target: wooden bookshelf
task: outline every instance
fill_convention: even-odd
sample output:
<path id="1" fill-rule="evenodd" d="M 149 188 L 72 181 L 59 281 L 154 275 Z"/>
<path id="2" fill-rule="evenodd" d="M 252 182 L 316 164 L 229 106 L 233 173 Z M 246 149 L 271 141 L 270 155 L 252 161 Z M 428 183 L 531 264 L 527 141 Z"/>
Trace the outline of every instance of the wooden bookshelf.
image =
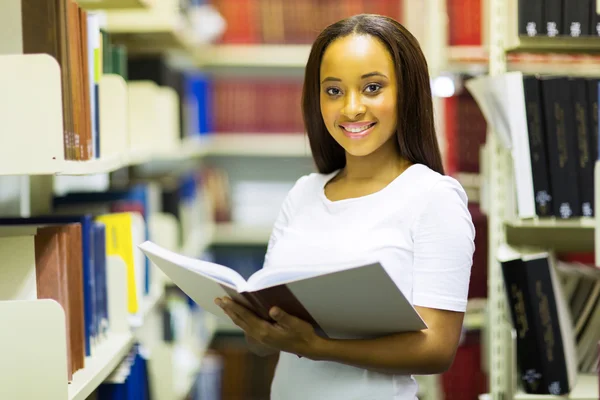
<path id="1" fill-rule="evenodd" d="M 586 217 L 566 219 L 558 219 L 554 217 L 550 217 L 546 218 L 524 219 L 518 219 L 507 222 L 508 225 L 514 228 L 520 228 L 529 229 L 533 228 L 540 229 L 550 229 L 554 230 L 559 229 L 582 229 L 587 230 L 595 228 L 595 219 L 591 217 Z"/>
<path id="2" fill-rule="evenodd" d="M 280 67 L 303 68 L 305 67 L 310 51 L 310 45 L 216 45 L 212 46 L 202 46 L 195 54 L 195 61 L 198 67 Z"/>

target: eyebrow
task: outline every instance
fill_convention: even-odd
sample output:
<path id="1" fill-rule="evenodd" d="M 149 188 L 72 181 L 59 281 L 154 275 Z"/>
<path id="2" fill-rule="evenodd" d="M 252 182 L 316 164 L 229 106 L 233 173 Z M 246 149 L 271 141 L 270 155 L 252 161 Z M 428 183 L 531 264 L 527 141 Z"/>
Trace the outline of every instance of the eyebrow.
<path id="1" fill-rule="evenodd" d="M 379 76 L 387 79 L 386 75 L 382 73 L 377 71 L 372 71 L 374 72 L 367 73 L 361 76 L 361 79 L 364 79 L 376 76 Z M 341 78 L 332 77 L 328 77 L 324 79 L 321 83 L 323 83 L 332 81 L 337 82 L 341 82 Z"/>

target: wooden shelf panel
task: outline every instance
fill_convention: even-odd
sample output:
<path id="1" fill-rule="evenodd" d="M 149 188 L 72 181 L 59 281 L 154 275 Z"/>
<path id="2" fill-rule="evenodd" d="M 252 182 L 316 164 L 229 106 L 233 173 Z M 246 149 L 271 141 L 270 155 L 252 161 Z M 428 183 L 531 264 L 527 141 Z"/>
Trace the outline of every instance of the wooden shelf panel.
<path id="1" fill-rule="evenodd" d="M 91 357 L 86 358 L 85 363 L 85 368 L 76 372 L 73 376 L 73 382 L 68 386 L 69 400 L 85 400 L 112 372 L 119 364 L 127 354 L 133 345 L 134 339 L 131 334 L 112 334 L 95 349 L 95 354 Z"/>
<path id="2" fill-rule="evenodd" d="M 551 51 L 556 52 L 564 52 L 568 53 L 581 52 L 600 52 L 600 40 L 596 37 L 582 37 L 578 38 L 564 37 L 538 37 L 516 36 L 509 39 L 506 49 L 509 52 L 514 51 L 545 52 Z"/>
<path id="3" fill-rule="evenodd" d="M 552 217 L 548 218 L 539 218 L 528 220 L 515 220 L 507 222 L 507 225 L 516 228 L 529 228 L 552 229 L 595 229 L 595 222 L 594 218 L 588 217 L 565 219 L 559 219 Z"/>
<path id="4" fill-rule="evenodd" d="M 114 10 L 137 9 L 144 9 L 150 6 L 150 2 L 147 0 L 77 0 L 77 3 L 83 8 L 87 10 Z"/>
<path id="5" fill-rule="evenodd" d="M 201 48 L 196 54 L 195 60 L 198 66 L 207 67 L 281 67 L 304 68 L 308 59 L 310 51 L 310 45 L 215 45 Z"/>
<path id="6" fill-rule="evenodd" d="M 293 157 L 311 157 L 311 152 L 307 136 L 299 133 L 288 133 L 250 134 L 221 133 L 212 135 L 207 143 L 207 155 L 237 156 L 282 157 L 286 156 Z"/>

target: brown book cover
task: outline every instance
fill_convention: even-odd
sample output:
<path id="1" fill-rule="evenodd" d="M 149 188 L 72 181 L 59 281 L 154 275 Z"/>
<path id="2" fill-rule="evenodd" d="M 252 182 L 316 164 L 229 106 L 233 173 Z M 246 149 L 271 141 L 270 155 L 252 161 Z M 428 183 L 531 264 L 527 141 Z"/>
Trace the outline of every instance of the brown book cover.
<path id="1" fill-rule="evenodd" d="M 21 19 L 23 39 L 23 54 L 47 54 L 56 59 L 62 69 L 65 64 L 63 57 L 63 47 L 61 41 L 61 25 L 63 22 L 62 13 L 64 10 L 61 6 L 62 0 L 21 0 Z M 65 95 L 67 81 L 65 79 L 65 71 L 61 70 L 62 77 L 63 107 L 63 145 L 64 157 L 68 159 L 70 156 L 69 141 L 69 127 L 67 99 Z"/>
<path id="2" fill-rule="evenodd" d="M 71 0 L 66 0 L 67 4 L 67 40 L 69 51 L 69 64 L 71 88 L 71 97 L 73 108 L 73 147 L 75 151 L 74 158 L 77 160 L 82 160 L 82 128 L 83 130 L 82 109 L 83 98 L 80 86 L 82 83 L 81 79 L 80 58 L 80 48 L 79 9 L 76 3 Z"/>
<path id="3" fill-rule="evenodd" d="M 58 39 L 59 37 L 59 63 L 61 67 L 63 114 L 65 130 L 65 158 L 69 160 L 76 160 L 76 155 L 74 145 L 75 140 L 74 135 L 74 120 L 72 86 L 70 60 L 70 49 L 68 35 L 68 0 L 56 0 L 59 23 Z"/>
<path id="4" fill-rule="evenodd" d="M 62 227 L 61 244 L 65 251 L 65 259 L 67 275 L 70 327 L 70 331 L 72 350 L 73 372 L 84 368 L 85 352 L 84 312 L 83 287 L 83 261 L 81 249 L 82 247 L 82 236 L 81 225 L 78 223 L 66 225 Z"/>
<path id="5" fill-rule="evenodd" d="M 81 47 L 81 53 L 82 83 L 81 87 L 83 91 L 83 115 L 85 122 L 83 149 L 84 159 L 89 160 L 93 154 L 92 137 L 92 125 L 90 103 L 91 105 L 90 83 L 88 53 L 88 35 L 87 12 L 80 8 Z"/>
<path id="6" fill-rule="evenodd" d="M 34 241 L 36 269 L 37 299 L 51 299 L 57 301 L 62 307 L 65 313 L 67 352 L 67 358 L 68 382 L 72 380 L 73 371 L 71 334 L 69 312 L 68 285 L 67 271 L 61 244 L 60 235 L 60 227 L 55 226 L 39 228 Z"/>

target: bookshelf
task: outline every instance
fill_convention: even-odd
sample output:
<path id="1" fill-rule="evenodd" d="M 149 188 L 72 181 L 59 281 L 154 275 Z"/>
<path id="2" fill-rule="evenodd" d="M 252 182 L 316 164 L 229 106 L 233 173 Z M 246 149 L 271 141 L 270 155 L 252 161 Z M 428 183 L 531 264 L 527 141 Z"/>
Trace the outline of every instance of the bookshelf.
<path id="1" fill-rule="evenodd" d="M 577 218 L 566 220 L 551 218 L 539 218 L 523 220 L 515 219 L 511 213 L 514 193 L 510 186 L 513 181 L 510 154 L 493 132 L 488 132 L 484 156 L 486 165 L 485 182 L 490 201 L 487 207 L 489 232 L 488 295 L 488 325 L 486 330 L 487 356 L 487 370 L 489 374 L 489 394 L 480 397 L 494 400 L 505 399 L 598 399 L 598 376 L 581 374 L 574 390 L 567 396 L 530 395 L 522 393 L 518 388 L 516 352 L 501 266 L 497 259 L 497 250 L 501 244 L 542 246 L 559 251 L 593 251 L 600 242 L 596 227 L 598 223 L 598 218 Z M 543 37 L 527 38 L 517 36 L 517 0 L 491 0 L 490 9 L 496 11 L 489 14 L 489 26 L 488 73 L 493 76 L 515 69 L 524 73 L 541 73 L 558 75 L 593 76 L 598 74 L 598 59 L 596 54 L 600 49 L 600 41 L 596 38 L 549 38 Z M 598 196 L 598 163 L 595 172 L 595 189 Z M 566 53 L 586 53 L 586 55 L 567 55 Z"/>
<path id="2" fill-rule="evenodd" d="M 217 45 L 201 47 L 196 53 L 195 60 L 198 67 L 280 67 L 304 68 L 308 59 L 310 51 L 310 45 L 264 45 Z"/>
<path id="3" fill-rule="evenodd" d="M 193 44 L 193 38 L 191 32 L 185 21 L 178 11 L 176 2 L 163 0 L 155 3 L 150 8 L 139 10 L 122 10 L 110 11 L 106 13 L 106 30 L 112 34 L 115 43 L 126 45 L 129 53 L 154 53 L 169 50 L 190 50 Z"/>
<path id="4" fill-rule="evenodd" d="M 87 10 L 100 10 L 139 9 L 143 9 L 147 8 L 152 4 L 151 0 L 77 0 L 77 3 L 82 7 Z"/>
<path id="5" fill-rule="evenodd" d="M 209 140 L 207 151 L 207 155 L 224 156 L 247 156 L 270 157 L 311 157 L 311 152 L 307 136 L 302 133 L 284 133 L 280 134 L 276 133 L 261 134 L 239 133 L 221 133 L 213 135 Z"/>
<path id="6" fill-rule="evenodd" d="M 74 374 L 73 381 L 68 388 L 68 400 L 85 400 L 110 374 L 127 354 L 134 343 L 134 336 L 130 333 L 124 333 L 111 335 L 108 339 L 99 345 L 95 355 L 86 359 L 86 367 Z"/>

